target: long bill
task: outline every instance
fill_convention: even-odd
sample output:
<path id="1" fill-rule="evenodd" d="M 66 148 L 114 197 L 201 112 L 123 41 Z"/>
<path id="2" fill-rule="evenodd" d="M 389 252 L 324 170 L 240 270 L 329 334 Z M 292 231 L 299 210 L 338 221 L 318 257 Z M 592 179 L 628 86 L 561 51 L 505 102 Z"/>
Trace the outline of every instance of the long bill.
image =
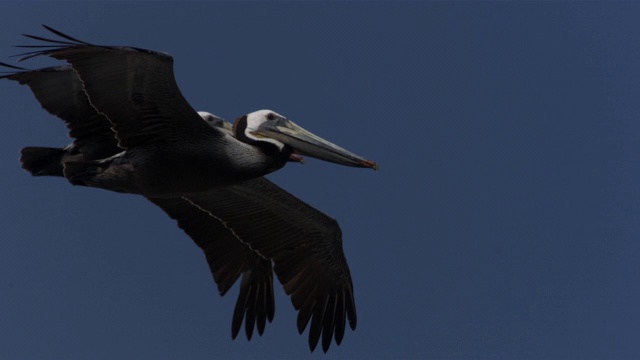
<path id="1" fill-rule="evenodd" d="M 265 123 L 258 129 L 252 132 L 253 134 L 265 136 L 272 138 L 292 147 L 294 149 L 294 153 L 302 155 L 309 156 L 326 161 L 346 166 L 372 168 L 377 171 L 379 167 L 375 162 L 366 159 L 332 143 L 308 131 L 289 120 Z"/>

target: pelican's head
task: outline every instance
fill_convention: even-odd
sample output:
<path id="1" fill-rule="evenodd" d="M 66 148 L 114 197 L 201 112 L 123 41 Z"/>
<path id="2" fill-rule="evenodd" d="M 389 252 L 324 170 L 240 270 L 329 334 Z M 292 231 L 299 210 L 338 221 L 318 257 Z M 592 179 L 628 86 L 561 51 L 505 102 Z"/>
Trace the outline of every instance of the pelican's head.
<path id="1" fill-rule="evenodd" d="M 270 148 L 282 153 L 289 153 L 293 159 L 296 154 L 309 156 L 342 165 L 378 169 L 378 165 L 374 162 L 350 152 L 307 131 L 285 117 L 271 110 L 260 110 L 238 118 L 233 127 L 236 139 L 248 143 Z"/>
<path id="2" fill-rule="evenodd" d="M 221 128 L 225 130 L 231 131 L 232 130 L 232 126 L 231 124 L 220 117 L 205 111 L 199 111 L 198 114 L 212 127 L 217 128 Z"/>

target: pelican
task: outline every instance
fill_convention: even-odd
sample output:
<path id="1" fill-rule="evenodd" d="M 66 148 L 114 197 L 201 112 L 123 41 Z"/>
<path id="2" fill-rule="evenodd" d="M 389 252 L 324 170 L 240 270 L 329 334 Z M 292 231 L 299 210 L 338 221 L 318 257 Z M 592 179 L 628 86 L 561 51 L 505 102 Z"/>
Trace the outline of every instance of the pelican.
<path id="1" fill-rule="evenodd" d="M 51 39 L 30 35 L 25 36 L 48 44 L 27 46 L 40 48 L 25 54 L 21 60 L 43 55 L 66 61 L 67 65 L 36 70 L 29 70 L 9 65 L 14 71 L 1 77 L 28 85 L 44 109 L 65 121 L 74 141 L 61 149 L 28 147 L 21 151 L 21 165 L 34 176 L 63 176 L 73 184 L 142 195 L 165 211 L 204 252 L 220 294 L 224 295 L 242 275 L 239 294 L 232 318 L 232 338 L 236 337 L 244 322 L 247 339 L 251 339 L 254 327 L 261 336 L 267 323 L 274 318 L 273 272 L 277 276 L 298 312 L 297 328 L 301 334 L 309 325 L 308 346 L 312 352 L 322 337 L 322 351 L 327 352 L 333 339 L 339 345 L 343 339 L 346 322 L 355 331 L 357 320 L 351 275 L 342 249 L 342 235 L 337 221 L 311 207 L 263 177 L 281 168 L 289 161 L 302 161 L 302 154 L 343 165 L 379 169 L 377 164 L 314 135 L 272 110 L 261 110 L 239 117 L 233 125 L 210 113 L 194 111 L 180 93 L 173 76 L 172 57 L 168 54 L 131 47 L 93 45 L 44 26 L 62 39 Z"/>

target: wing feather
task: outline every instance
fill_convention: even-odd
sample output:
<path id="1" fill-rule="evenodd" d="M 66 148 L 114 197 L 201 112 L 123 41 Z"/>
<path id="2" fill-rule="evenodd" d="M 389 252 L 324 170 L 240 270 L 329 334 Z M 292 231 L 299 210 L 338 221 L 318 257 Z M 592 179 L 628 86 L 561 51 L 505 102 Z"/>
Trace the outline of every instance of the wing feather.
<path id="1" fill-rule="evenodd" d="M 272 321 L 275 313 L 275 302 L 273 292 L 273 283 L 272 266 L 270 261 L 259 256 L 246 245 L 239 241 L 234 234 L 217 219 L 196 207 L 189 202 L 179 197 L 168 198 L 147 198 L 165 211 L 169 216 L 177 221 L 180 228 L 185 231 L 204 252 L 209 266 L 221 295 L 225 294 L 242 274 L 239 294 L 232 319 L 232 338 L 236 337 L 244 321 L 247 338 L 250 340 L 255 326 L 261 336 L 264 331 L 265 324 Z"/>
<path id="2" fill-rule="evenodd" d="M 45 26 L 49 31 L 69 41 L 54 40 L 30 35 L 29 38 L 54 44 L 40 50 L 28 53 L 24 59 L 44 55 L 67 61 L 79 76 L 90 102 L 98 112 L 105 115 L 113 125 L 119 145 L 124 148 L 152 142 L 178 142 L 223 135 L 218 131 L 209 127 L 183 97 L 176 83 L 173 71 L 173 58 L 165 53 L 130 47 L 93 45 L 73 38 L 49 27 Z"/>
<path id="3" fill-rule="evenodd" d="M 273 260 L 275 272 L 298 312 L 298 328 L 301 333 L 311 321 L 309 333 L 309 346 L 312 351 L 322 336 L 323 340 L 323 351 L 327 351 L 333 336 L 338 344 L 342 339 L 347 316 L 351 328 L 355 329 L 357 323 L 355 306 L 353 300 L 353 287 L 347 263 L 342 248 L 341 231 L 336 221 L 296 198 L 265 178 L 258 178 L 217 190 L 185 196 L 188 201 L 217 218 L 240 240 L 262 257 Z"/>
<path id="4" fill-rule="evenodd" d="M 97 112 L 90 103 L 83 89 L 80 79 L 69 65 L 31 70 L 1 63 L 1 66 L 19 70 L 0 77 L 17 82 L 23 85 L 27 85 L 43 108 L 49 113 L 62 119 L 66 124 L 69 130 L 69 136 L 74 139 L 72 153 L 82 153 L 84 160 L 93 160 L 105 158 L 114 155 L 122 150 L 117 144 L 114 133 L 111 129 L 111 124 L 107 118 Z"/>

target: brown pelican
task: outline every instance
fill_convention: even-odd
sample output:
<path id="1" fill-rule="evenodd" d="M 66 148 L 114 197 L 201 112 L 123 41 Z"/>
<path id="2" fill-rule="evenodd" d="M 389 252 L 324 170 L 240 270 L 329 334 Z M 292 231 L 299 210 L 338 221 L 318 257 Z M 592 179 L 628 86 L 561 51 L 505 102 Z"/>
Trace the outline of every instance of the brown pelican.
<path id="1" fill-rule="evenodd" d="M 376 164 L 315 136 L 273 111 L 263 110 L 240 117 L 232 127 L 221 119 L 194 111 L 179 92 L 173 76 L 172 59 L 169 55 L 137 48 L 90 45 L 45 26 L 49 30 L 66 40 L 55 40 L 26 35 L 54 45 L 35 45 L 45 48 L 26 54 L 25 58 L 46 55 L 67 61 L 70 65 L 31 71 L 21 69 L 3 77 L 28 85 L 44 109 L 66 121 L 74 142 L 63 149 L 24 148 L 22 152 L 22 166 L 34 175 L 64 176 L 75 184 L 141 194 L 163 209 L 204 251 L 220 293 L 224 295 L 242 274 L 242 280 L 232 322 L 232 337 L 236 337 L 244 320 L 247 339 L 251 338 L 255 326 L 261 335 L 267 322 L 272 320 L 274 311 L 272 267 L 298 311 L 298 329 L 301 334 L 310 322 L 309 345 L 312 352 L 321 337 L 323 350 L 327 351 L 333 338 L 339 345 L 343 338 L 346 321 L 354 330 L 357 322 L 351 277 L 342 249 L 341 231 L 336 221 L 301 201 L 261 176 L 281 168 L 288 161 L 299 161 L 306 155 L 348 166 L 378 168 Z"/>
<path id="2" fill-rule="evenodd" d="M 257 111 L 239 118 L 235 124 L 235 138 L 207 125 L 182 96 L 176 84 L 173 73 L 173 59 L 169 54 L 135 48 L 116 46 L 96 46 L 73 38 L 46 27 L 67 41 L 48 39 L 30 35 L 28 37 L 46 42 L 51 45 L 33 45 L 40 50 L 25 54 L 21 60 L 43 55 L 67 61 L 79 77 L 92 106 L 109 119 L 119 146 L 126 150 L 121 155 L 108 161 L 80 162 L 66 162 L 65 175 L 74 184 L 94 186 L 116 191 L 157 196 L 197 192 L 262 176 L 281 168 L 293 154 L 306 155 L 348 166 L 376 168 L 376 164 L 337 146 L 308 132 L 283 116 L 268 110 Z"/>

